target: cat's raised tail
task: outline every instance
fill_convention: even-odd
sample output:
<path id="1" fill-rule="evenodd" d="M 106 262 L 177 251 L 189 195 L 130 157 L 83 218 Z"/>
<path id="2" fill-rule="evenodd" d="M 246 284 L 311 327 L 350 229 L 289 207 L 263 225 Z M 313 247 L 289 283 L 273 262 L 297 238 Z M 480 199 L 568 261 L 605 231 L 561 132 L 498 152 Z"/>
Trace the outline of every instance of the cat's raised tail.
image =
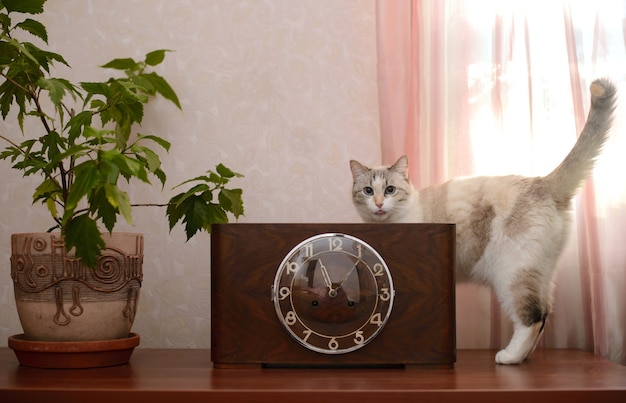
<path id="1" fill-rule="evenodd" d="M 586 123 L 575 145 L 560 165 L 544 178 L 549 182 L 553 199 L 559 204 L 567 205 L 585 179 L 590 175 L 596 158 L 599 154 L 607 138 L 612 122 L 612 116 L 616 102 L 616 86 L 607 79 L 597 79 L 590 85 L 591 101 L 591 106 Z"/>

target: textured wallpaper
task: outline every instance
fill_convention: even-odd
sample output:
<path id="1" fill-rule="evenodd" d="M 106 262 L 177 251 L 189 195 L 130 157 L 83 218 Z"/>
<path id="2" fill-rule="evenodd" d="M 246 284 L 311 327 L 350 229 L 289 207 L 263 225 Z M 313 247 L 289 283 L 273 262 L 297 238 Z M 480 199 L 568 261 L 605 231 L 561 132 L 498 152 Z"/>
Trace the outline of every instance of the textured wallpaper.
<path id="1" fill-rule="evenodd" d="M 355 158 L 371 164 L 380 162 L 376 74 L 376 52 L 374 0 L 248 0 L 49 0 L 41 20 L 48 26 L 51 48 L 65 56 L 73 70 L 58 69 L 58 75 L 81 81 L 106 78 L 109 73 L 96 67 L 118 56 L 140 58 L 151 49 L 172 49 L 160 71 L 178 92 L 184 111 L 158 100 L 147 109 L 141 133 L 161 133 L 174 144 L 164 162 L 169 184 L 161 194 L 160 188 L 139 185 L 128 190 L 134 202 L 165 202 L 172 194 L 171 187 L 189 177 L 201 174 L 221 162 L 246 176 L 236 183 L 243 188 L 246 214 L 240 222 L 359 222 L 350 200 L 350 173 L 347 160 Z M 141 347 L 209 348 L 210 342 L 209 235 L 203 234 L 186 243 L 180 226 L 169 233 L 163 209 L 146 208 L 134 211 L 134 226 L 122 225 L 120 229 L 145 233 L 144 283 L 134 330 L 142 336 Z M 14 306 L 9 264 L 11 232 L 45 231 L 51 223 L 42 207 L 30 205 L 33 183 L 11 170 L 5 161 L 0 166 L 0 274 L 0 346 L 6 346 L 7 336 L 22 332 Z M 20 135 L 14 123 L 0 122 L 1 131 L 19 140 Z"/>

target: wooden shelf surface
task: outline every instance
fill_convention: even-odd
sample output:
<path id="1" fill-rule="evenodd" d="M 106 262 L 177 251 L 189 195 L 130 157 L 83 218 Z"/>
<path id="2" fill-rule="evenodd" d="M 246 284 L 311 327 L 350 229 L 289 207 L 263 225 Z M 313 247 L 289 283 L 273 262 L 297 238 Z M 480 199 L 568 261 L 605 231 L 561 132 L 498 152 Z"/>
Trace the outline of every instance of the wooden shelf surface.
<path id="1" fill-rule="evenodd" d="M 590 353 L 576 350 L 537 350 L 527 362 L 518 366 L 499 366 L 494 363 L 495 351 L 481 350 L 458 350 L 455 369 L 212 369 L 209 350 L 159 349 L 136 349 L 128 365 L 95 369 L 67 370 L 38 369 L 19 366 L 13 351 L 7 348 L 0 348 L 0 401 L 13 403 L 42 401 L 85 402 L 166 402 L 235 401 L 274 402 L 286 401 L 309 402 L 339 402 L 366 401 L 403 402 L 409 401 L 432 402 L 541 402 L 626 402 L 626 367 L 597 357 Z"/>

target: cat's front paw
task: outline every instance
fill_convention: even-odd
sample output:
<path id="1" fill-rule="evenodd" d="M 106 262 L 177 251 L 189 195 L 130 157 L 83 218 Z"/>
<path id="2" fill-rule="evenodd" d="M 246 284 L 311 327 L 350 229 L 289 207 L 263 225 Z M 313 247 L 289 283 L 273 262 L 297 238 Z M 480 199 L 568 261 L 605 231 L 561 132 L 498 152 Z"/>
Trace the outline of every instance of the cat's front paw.
<path id="1" fill-rule="evenodd" d="M 503 349 L 496 354 L 495 360 L 497 364 L 510 365 L 521 364 L 525 360 L 526 356 L 524 355 L 511 353 L 505 349 Z"/>

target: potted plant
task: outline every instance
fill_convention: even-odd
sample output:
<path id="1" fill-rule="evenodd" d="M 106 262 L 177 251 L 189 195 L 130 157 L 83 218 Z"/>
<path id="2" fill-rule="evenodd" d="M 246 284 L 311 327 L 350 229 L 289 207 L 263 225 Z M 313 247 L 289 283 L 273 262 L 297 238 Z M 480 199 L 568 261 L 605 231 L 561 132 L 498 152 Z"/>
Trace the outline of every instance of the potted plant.
<path id="1" fill-rule="evenodd" d="M 108 338 L 116 339 L 128 334 L 134 317 L 139 286 L 142 278 L 143 240 L 140 234 L 118 234 L 113 231 L 120 216 L 132 224 L 132 204 L 122 184 L 140 182 L 148 184 L 156 178 L 164 187 L 167 175 L 162 169 L 159 151 L 169 151 L 170 143 L 156 134 L 142 134 L 136 131 L 144 116 L 144 106 L 157 95 L 181 108 L 177 95 L 167 81 L 152 69 L 163 61 L 168 51 L 158 50 L 147 53 L 142 62 L 127 58 L 114 59 L 101 67 L 118 71 L 119 76 L 103 82 L 83 82 L 76 84 L 53 75 L 52 65 L 58 64 L 69 66 L 63 56 L 18 38 L 28 36 L 47 44 L 47 32 L 45 26 L 31 17 L 42 12 L 45 0 L 0 0 L 0 110 L 3 120 L 17 119 L 24 138 L 19 140 L 0 129 L 0 139 L 6 143 L 0 157 L 26 176 L 37 176 L 41 179 L 33 194 L 33 202 L 45 205 L 54 223 L 46 234 L 15 234 L 12 238 L 12 276 L 16 292 L 18 311 L 27 340 L 77 340 L 85 338 L 72 325 L 88 315 L 87 303 L 97 298 L 92 293 L 104 290 L 104 306 L 126 322 L 121 330 L 113 331 L 108 319 L 97 318 L 84 321 L 88 330 L 87 339 L 98 339 L 90 332 L 97 327 L 109 332 Z M 184 223 L 187 240 L 201 230 L 210 231 L 211 224 L 228 222 L 230 214 L 236 218 L 243 214 L 242 190 L 227 187 L 231 179 L 242 176 L 219 163 L 215 169 L 181 183 L 186 188 L 166 203 L 142 204 L 165 207 L 170 229 L 180 222 Z M 44 322 L 44 330 L 60 331 L 61 336 L 43 335 L 36 329 L 38 322 Z M 43 298 L 51 298 L 46 308 L 32 308 L 33 303 Z M 23 125 L 27 120 L 36 121 L 36 129 Z M 43 319 L 24 319 L 29 311 Z M 42 263 L 34 263 L 36 257 L 47 259 Z M 121 245 L 130 239 L 130 250 Z M 119 268 L 122 262 L 131 266 Z M 97 285 L 87 284 L 94 279 Z"/>

